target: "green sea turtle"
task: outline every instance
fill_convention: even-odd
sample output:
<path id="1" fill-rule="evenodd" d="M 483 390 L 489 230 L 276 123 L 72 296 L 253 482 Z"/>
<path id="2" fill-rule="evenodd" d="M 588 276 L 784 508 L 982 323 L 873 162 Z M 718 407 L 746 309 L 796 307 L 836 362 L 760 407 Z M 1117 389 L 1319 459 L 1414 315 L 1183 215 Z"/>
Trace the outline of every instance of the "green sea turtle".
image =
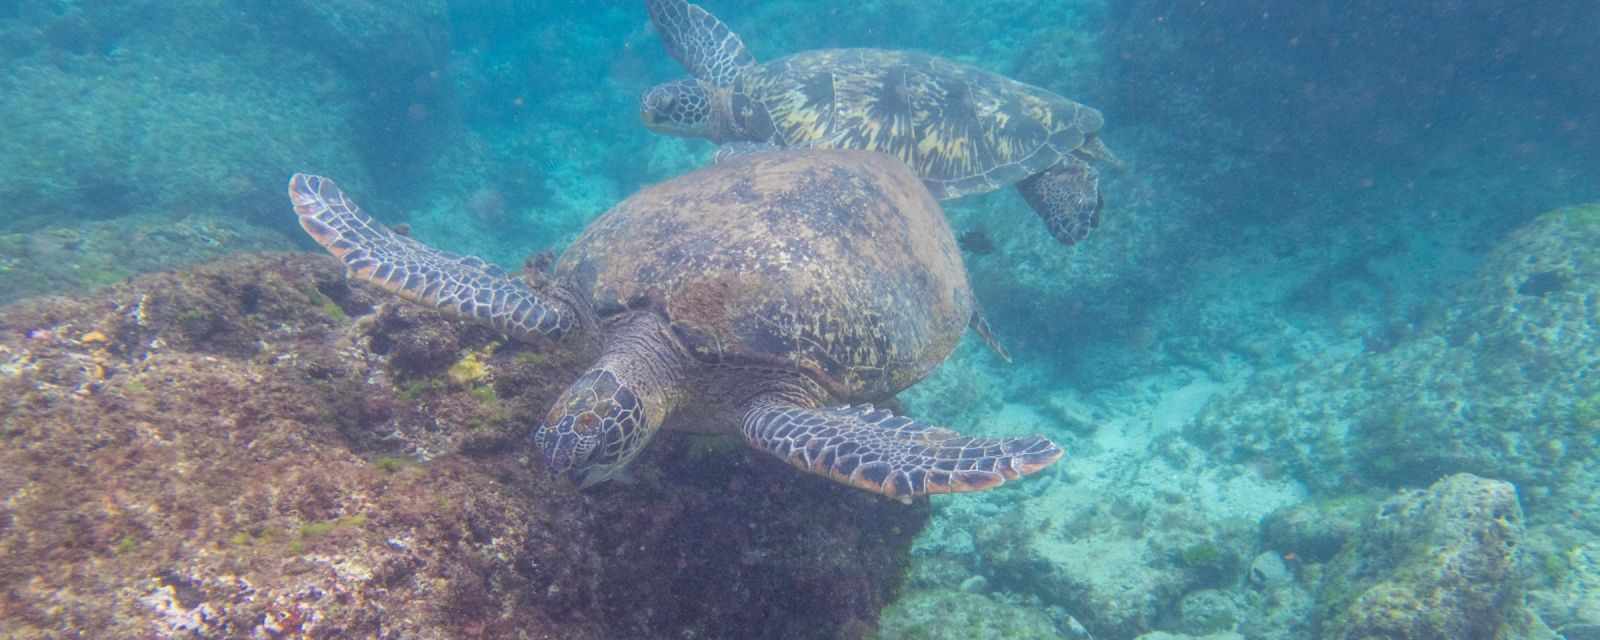
<path id="1" fill-rule="evenodd" d="M 585 486 L 607 479 L 628 465 L 660 428 L 743 435 L 749 444 L 806 471 L 901 500 L 927 494 L 983 490 L 1037 471 L 1060 459 L 1063 451 L 1045 437 L 973 438 L 873 407 L 869 402 L 889 397 L 926 376 L 949 355 L 976 312 L 961 256 L 938 203 L 903 163 L 883 154 L 855 151 L 784 151 L 744 155 L 645 189 L 595 219 L 541 280 L 531 285 L 477 258 L 452 255 L 393 232 L 362 212 L 327 178 L 296 174 L 288 189 L 303 228 L 346 266 L 350 274 L 405 297 L 491 324 L 512 337 L 596 341 L 601 355 L 556 401 L 532 436 L 550 468 Z"/>
<path id="2" fill-rule="evenodd" d="M 736 34 L 700 6 L 681 0 L 646 0 L 651 20 L 669 52 L 693 77 L 654 86 L 641 97 L 641 117 L 651 130 L 674 135 L 705 138 L 722 145 L 718 158 L 764 147 L 875 150 L 895 155 L 912 167 L 939 200 L 992 191 L 1013 183 L 1060 243 L 1070 245 L 1082 240 L 1098 225 L 1102 206 L 1097 170 L 1087 161 L 1097 160 L 1121 166 L 1098 136 L 1104 122 L 1101 112 L 1045 90 L 975 67 L 917 52 L 868 49 L 831 49 L 806 51 L 759 65 Z"/>

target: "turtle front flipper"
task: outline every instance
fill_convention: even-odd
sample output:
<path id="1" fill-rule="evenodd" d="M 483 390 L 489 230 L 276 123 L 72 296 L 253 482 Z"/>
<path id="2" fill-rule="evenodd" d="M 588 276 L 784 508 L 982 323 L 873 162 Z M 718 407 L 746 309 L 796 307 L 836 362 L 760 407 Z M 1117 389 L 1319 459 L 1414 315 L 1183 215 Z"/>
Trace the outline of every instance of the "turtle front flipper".
<path id="1" fill-rule="evenodd" d="M 740 38 L 719 20 L 701 7 L 682 0 L 647 0 L 647 6 L 653 25 L 663 41 L 670 55 L 680 62 L 695 77 L 718 87 L 729 87 L 744 69 L 757 64 Z"/>
<path id="2" fill-rule="evenodd" d="M 296 173 L 289 182 L 289 195 L 302 226 L 312 238 L 343 263 L 351 275 L 377 285 L 408 300 L 438 307 L 490 324 L 511 336 L 541 335 L 557 340 L 579 325 L 576 305 L 537 292 L 501 269 L 478 258 L 444 252 L 397 233 L 365 214 L 330 178 Z"/>
<path id="3" fill-rule="evenodd" d="M 1046 224 L 1050 232 L 1061 244 L 1069 246 L 1085 239 L 1099 224 L 1103 201 L 1099 192 L 1099 176 L 1097 170 L 1082 159 L 1072 155 L 1066 155 L 1059 164 L 1027 178 L 1017 184 L 1017 190 Z"/>
<path id="4" fill-rule="evenodd" d="M 984 491 L 1039 471 L 1060 459 L 1064 452 L 1050 440 L 1038 435 L 1008 438 L 971 437 L 894 414 L 867 404 L 829 408 L 808 408 L 781 400 L 758 401 L 744 416 L 743 433 L 754 447 L 768 452 L 798 468 L 849 485 L 909 503 L 912 497 L 931 494 Z"/>

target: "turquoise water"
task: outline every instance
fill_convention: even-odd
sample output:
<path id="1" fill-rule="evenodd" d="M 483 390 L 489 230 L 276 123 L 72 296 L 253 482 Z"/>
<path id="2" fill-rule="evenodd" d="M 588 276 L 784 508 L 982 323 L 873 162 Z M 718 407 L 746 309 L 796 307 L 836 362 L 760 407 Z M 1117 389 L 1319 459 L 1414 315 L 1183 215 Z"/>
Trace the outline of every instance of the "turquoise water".
<path id="1" fill-rule="evenodd" d="M 1600 179 L 1600 6 L 1588 2 L 1208 3 L 1155 0 L 764 2 L 706 0 L 759 64 L 818 48 L 871 48 L 929 53 L 1068 98 L 1104 114 L 1100 138 L 1127 166 L 1099 163 L 1100 225 L 1083 242 L 1063 247 L 1012 187 L 942 201 L 978 302 L 1011 361 L 1000 360 L 970 330 L 939 369 L 898 396 L 901 413 L 981 437 L 1044 434 L 1067 452 L 1050 470 L 989 492 L 931 498 L 931 520 L 898 550 L 904 566 L 885 585 L 880 617 L 827 628 L 836 637 L 1353 638 L 1589 638 L 1600 632 L 1600 466 L 1594 463 L 1600 439 Z M 594 219 L 627 196 L 712 163 L 712 142 L 653 133 L 640 121 L 640 96 L 656 84 L 684 77 L 641 2 L 88 2 L 24 0 L 0 4 L 0 303 L 29 305 L 59 294 L 92 300 L 126 278 L 273 251 L 321 251 L 297 225 L 283 186 L 295 171 L 332 176 L 377 219 L 441 250 L 479 256 L 514 272 L 533 254 L 567 248 Z M 29 570 L 0 570 L 0 609 L 35 610 Z M 780 631 L 685 623 L 650 637 L 785 637 Z M 0 308 L 17 345 L 52 331 L 16 306 Z M 0 374 L 37 388 L 22 347 L 12 346 Z M 707 619 L 720 614 L 664 596 L 643 606 Z M 511 405 L 502 421 L 531 432 L 545 409 Z M 41 526 L 7 505 L 0 538 Z M 788 620 L 808 613 L 779 598 L 759 604 Z M 128 611 L 147 611 L 139 593 L 102 596 Z M 16 637 L 90 637 L 66 617 L 49 634 Z M 454 633 L 513 638 L 510 630 L 465 624 Z M 444 346 L 446 367 L 471 351 L 469 340 Z M 527 439 L 512 439 L 506 455 L 539 458 Z M 13 502 L 36 487 L 0 481 Z M 204 550 L 177 549 L 166 561 L 179 566 Z M 747 539 L 752 567 L 771 552 Z M 11 406 L 8 433 L 30 419 Z M 341 309 L 354 324 L 371 308 Z M 24 438 L 0 441 L 21 457 Z"/>

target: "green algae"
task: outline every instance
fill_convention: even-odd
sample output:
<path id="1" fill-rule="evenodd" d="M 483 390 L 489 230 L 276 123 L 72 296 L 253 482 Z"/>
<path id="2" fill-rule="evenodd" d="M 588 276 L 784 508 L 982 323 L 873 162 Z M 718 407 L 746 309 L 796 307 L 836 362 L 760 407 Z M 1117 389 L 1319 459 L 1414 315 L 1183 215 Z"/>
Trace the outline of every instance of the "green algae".
<path id="1" fill-rule="evenodd" d="M 300 289 L 306 295 L 311 306 L 317 307 L 322 314 L 340 323 L 348 322 L 349 317 L 342 307 L 313 287 L 307 286 Z"/>
<path id="2" fill-rule="evenodd" d="M 470 387 L 485 379 L 488 375 L 488 369 L 482 358 L 481 354 L 475 351 L 470 351 L 459 360 L 450 366 L 447 372 L 448 379 L 452 384 L 462 387 Z"/>
<path id="3" fill-rule="evenodd" d="M 298 531 L 300 540 L 321 538 L 337 531 L 348 529 L 357 529 L 367 524 L 367 517 L 361 513 L 356 515 L 321 521 L 312 522 L 302 525 Z"/>
<path id="4" fill-rule="evenodd" d="M 492 405 L 498 409 L 499 400 L 493 387 L 489 385 L 473 386 L 468 392 L 470 396 L 479 402 L 486 405 Z"/>
<path id="5" fill-rule="evenodd" d="M 1224 562 L 1224 553 L 1218 545 L 1208 542 L 1203 542 L 1191 545 L 1181 550 L 1180 559 L 1184 566 L 1193 569 L 1214 569 L 1221 568 Z"/>
<path id="6" fill-rule="evenodd" d="M 1574 419 L 1579 426 L 1588 430 L 1600 430 L 1600 391 L 1588 397 L 1578 400 L 1574 407 Z"/>
<path id="7" fill-rule="evenodd" d="M 342 308 L 331 300 L 325 299 L 320 308 L 324 314 L 341 323 L 348 321 L 348 316 Z"/>
<path id="8" fill-rule="evenodd" d="M 543 353 L 529 351 L 517 354 L 512 360 L 516 365 L 524 367 L 542 367 L 550 363 L 550 358 L 547 354 Z"/>
<path id="9" fill-rule="evenodd" d="M 332 519 L 306 522 L 291 530 L 287 530 L 271 527 L 261 527 L 251 530 L 242 530 L 232 535 L 228 541 L 231 546 L 239 548 L 259 547 L 272 548 L 282 544 L 282 550 L 289 555 L 299 555 L 305 551 L 308 544 L 340 532 L 359 530 L 367 525 L 368 519 L 364 513 Z"/>
<path id="10" fill-rule="evenodd" d="M 373 460 L 373 464 L 380 470 L 390 474 L 399 472 L 415 464 L 414 461 L 407 458 L 396 456 L 379 456 Z"/>
<path id="11" fill-rule="evenodd" d="M 176 317 L 176 321 L 181 325 L 192 325 L 201 323 L 209 320 L 210 314 L 202 309 L 189 309 L 182 312 Z"/>
<path id="12" fill-rule="evenodd" d="M 1559 585 L 1565 582 L 1572 572 L 1573 563 L 1566 553 L 1545 552 L 1538 554 L 1540 567 L 1544 576 L 1552 586 Z"/>
<path id="13" fill-rule="evenodd" d="M 444 389 L 445 385 L 442 380 L 434 379 L 421 379 L 410 381 L 401 386 L 397 395 L 402 399 L 413 403 L 425 396 Z"/>

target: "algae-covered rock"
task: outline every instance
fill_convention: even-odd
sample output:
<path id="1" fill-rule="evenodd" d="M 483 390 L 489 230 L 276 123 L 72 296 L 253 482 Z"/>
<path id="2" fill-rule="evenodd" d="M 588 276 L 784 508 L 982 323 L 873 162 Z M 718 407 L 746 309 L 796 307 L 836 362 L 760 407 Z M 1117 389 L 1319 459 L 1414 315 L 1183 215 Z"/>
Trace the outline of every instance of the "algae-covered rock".
<path id="1" fill-rule="evenodd" d="M 1157 631 L 1137 636 L 1136 640 L 1244 640 L 1245 636 L 1234 632 L 1221 632 L 1199 636 Z"/>
<path id="2" fill-rule="evenodd" d="M 223 264 L 140 278 L 92 297 L 40 299 L 0 308 L 0 558 L 0 637 L 401 637 L 405 638 L 860 637 L 871 631 L 901 572 L 905 548 L 926 519 L 926 507 L 905 508 L 822 480 L 806 481 L 735 442 L 666 437 L 636 464 L 637 479 L 580 493 L 526 463 L 523 435 L 586 355 L 503 343 L 491 332 L 401 303 L 344 280 L 334 262 L 318 255 L 238 256 Z M 455 350 L 453 356 L 413 357 L 446 350 L 410 343 L 435 339 Z M 474 374 L 453 381 L 449 372 L 470 356 Z"/>
<path id="3" fill-rule="evenodd" d="M 951 590 L 916 590 L 903 595 L 884 611 L 878 637 L 882 640 L 964 640 L 978 638 L 1002 638 L 1018 640 L 1065 640 L 1072 637 L 1060 631 L 1052 620 L 1039 610 L 1005 603 L 985 595 Z"/>
<path id="4" fill-rule="evenodd" d="M 1173 633 L 1157 631 L 1137 636 L 1136 640 L 1244 640 L 1245 636 L 1234 632 L 1221 632 L 1200 636 L 1196 636 L 1178 633 Z"/>
<path id="5" fill-rule="evenodd" d="M 1351 543 L 1328 565 L 1320 597 L 1322 637 L 1327 640 L 1363 640 L 1368 638 L 1485 640 L 1494 639 L 1512 610 L 1521 607 L 1515 571 L 1523 531 L 1522 512 L 1512 484 L 1459 473 L 1441 480 L 1426 490 L 1409 490 L 1383 503 Z"/>

